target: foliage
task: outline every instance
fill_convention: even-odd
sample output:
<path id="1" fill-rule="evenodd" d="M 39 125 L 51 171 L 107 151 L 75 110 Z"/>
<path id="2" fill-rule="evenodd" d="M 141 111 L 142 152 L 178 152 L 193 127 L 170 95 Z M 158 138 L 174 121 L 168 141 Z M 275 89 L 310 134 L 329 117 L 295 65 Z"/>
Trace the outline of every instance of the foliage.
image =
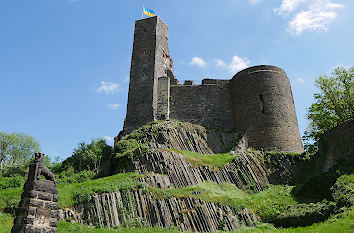
<path id="1" fill-rule="evenodd" d="M 196 152 L 184 150 L 180 151 L 175 149 L 168 149 L 170 150 L 180 154 L 184 156 L 189 163 L 195 164 L 199 166 L 207 166 L 211 168 L 216 169 L 224 167 L 226 164 L 230 162 L 238 156 L 234 156 L 229 152 L 225 153 L 213 154 L 200 154 Z"/>
<path id="2" fill-rule="evenodd" d="M 137 139 L 141 137 L 141 135 L 136 131 L 133 132 L 126 137 L 116 143 L 113 154 L 114 156 L 111 160 L 111 165 L 110 169 L 113 174 L 120 172 L 124 172 L 128 170 L 131 166 L 135 157 L 135 154 L 138 154 L 149 153 L 149 148 L 146 143 L 142 143 Z"/>
<path id="3" fill-rule="evenodd" d="M 9 214 L 4 213 L 0 212 L 0 233 L 10 233 L 11 231 L 11 230 L 13 223 L 13 217 Z"/>
<path id="4" fill-rule="evenodd" d="M 56 180 L 57 184 L 62 184 L 81 183 L 90 180 L 94 178 L 95 174 L 93 171 L 83 171 L 76 173 L 74 173 L 74 171 L 72 167 L 69 168 L 69 169 L 62 173 L 61 173 L 58 175 Z"/>
<path id="5" fill-rule="evenodd" d="M 4 177 L 0 176 L 0 190 L 10 188 L 22 187 L 25 181 L 25 178 L 17 175 L 18 176 Z"/>
<path id="6" fill-rule="evenodd" d="M 0 211 L 4 211 L 5 209 L 9 210 L 15 206 L 20 202 L 21 195 L 23 190 L 22 188 L 18 187 L 16 188 L 10 188 L 2 190 L 0 190 Z M 13 211 L 8 211 L 11 212 Z"/>
<path id="7" fill-rule="evenodd" d="M 322 134 L 327 130 L 343 122 L 354 118 L 354 66 L 347 70 L 341 67 L 336 68 L 330 77 L 325 74 L 316 79 L 315 82 L 316 87 L 320 89 L 320 93 L 314 93 L 315 104 L 314 102 L 308 109 L 307 118 L 309 121 L 309 130 L 305 131 L 303 138 L 305 142 L 305 148 L 310 151 L 314 151 L 317 147 L 316 144 L 312 144 L 313 141 L 317 142 Z"/>
<path id="8" fill-rule="evenodd" d="M 331 187 L 331 192 L 333 199 L 337 202 L 337 206 L 340 207 L 346 206 L 349 207 L 354 205 L 354 175 L 352 174 L 350 175 L 343 175 L 337 179 L 336 183 Z"/>
<path id="9" fill-rule="evenodd" d="M 245 207 L 258 215 L 261 219 L 263 221 L 275 224 L 279 226 L 295 226 L 291 224 L 293 223 L 310 225 L 314 222 L 322 221 L 332 213 L 335 205 L 336 204 L 325 201 L 316 203 L 299 203 L 291 193 L 293 187 L 289 186 L 275 185 L 259 193 L 248 193 L 239 189 L 234 184 L 225 183 L 217 184 L 213 182 L 205 182 L 196 185 L 182 188 L 159 189 L 157 188 L 149 187 L 149 190 L 156 194 L 156 198 L 163 198 L 171 196 L 180 197 L 185 197 L 189 196 L 207 201 L 214 202 L 221 204 L 228 205 L 236 209 L 244 208 Z"/>
<path id="10" fill-rule="evenodd" d="M 119 174 L 94 180 L 90 180 L 80 183 L 68 184 L 64 184 L 58 185 L 59 200 L 58 205 L 61 207 L 68 207 L 73 206 L 76 204 L 82 203 L 89 200 L 90 196 L 95 193 L 114 192 L 121 190 L 132 189 L 143 186 L 138 180 L 141 175 L 134 173 L 121 173 Z"/>
<path id="11" fill-rule="evenodd" d="M 176 233 L 181 232 L 176 229 L 172 229 L 155 227 L 133 228 L 119 228 L 115 229 L 111 228 L 97 228 L 90 226 L 86 226 L 81 224 L 75 223 L 69 223 L 62 221 L 60 221 L 58 225 L 58 232 L 61 233 L 77 232 L 78 233 L 143 233 L 141 232 L 148 233 Z"/>
<path id="12" fill-rule="evenodd" d="M 62 162 L 61 167 L 61 171 L 65 171 L 71 167 L 73 168 L 75 172 L 80 172 L 86 170 L 95 171 L 93 172 L 98 173 L 100 165 L 102 158 L 110 158 L 112 151 L 112 146 L 107 145 L 106 141 L 102 138 L 93 139 L 89 145 L 84 142 L 79 143 L 78 147 L 74 150 L 73 155 Z"/>
<path id="13" fill-rule="evenodd" d="M 307 226 L 312 224 L 315 222 L 320 222 L 326 220 L 333 212 L 335 208 L 335 203 L 324 200 L 322 202 L 316 203 L 312 203 L 308 204 L 302 203 L 295 205 L 291 205 L 287 206 L 285 210 L 283 211 L 273 219 L 271 221 L 275 226 L 288 227 Z"/>
<path id="14" fill-rule="evenodd" d="M 354 228 L 354 207 L 345 209 L 341 209 L 340 213 L 332 216 L 324 222 L 316 223 L 310 226 L 291 228 L 276 228 L 270 224 L 260 223 L 252 227 L 241 226 L 237 231 L 226 231 L 229 233 L 270 233 L 274 232 L 285 233 L 296 233 L 319 232 L 323 233 L 344 232 L 352 232 Z M 70 223 L 63 221 L 59 221 L 58 226 L 58 233 L 69 233 L 69 232 L 86 233 L 138 233 L 142 232 L 147 233 L 174 233 L 181 232 L 176 229 L 170 229 L 154 227 L 152 228 L 148 227 L 140 228 L 97 228 L 76 223 Z M 0 212 L 0 233 L 9 233 L 13 223 L 13 216 L 6 214 Z M 227 233 L 224 231 L 218 231 L 218 233 Z"/>
<path id="15" fill-rule="evenodd" d="M 33 137 L 24 133 L 12 133 L 0 132 L 0 169 L 2 170 L 6 167 L 10 166 L 11 167 L 15 167 L 22 164 L 28 164 L 30 160 L 34 153 L 40 151 L 40 145 L 37 140 Z"/>

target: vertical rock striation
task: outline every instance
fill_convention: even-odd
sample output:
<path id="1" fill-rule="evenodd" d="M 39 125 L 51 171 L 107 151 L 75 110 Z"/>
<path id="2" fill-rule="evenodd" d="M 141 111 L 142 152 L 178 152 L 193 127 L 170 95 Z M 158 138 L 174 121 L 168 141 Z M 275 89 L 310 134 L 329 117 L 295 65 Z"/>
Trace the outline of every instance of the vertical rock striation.
<path id="1" fill-rule="evenodd" d="M 229 207 L 199 200 L 189 197 L 182 198 L 170 197 L 157 197 L 152 193 L 138 188 L 138 190 L 126 190 L 113 193 L 97 194 L 92 196 L 90 202 L 74 207 L 77 213 L 74 217 L 77 221 L 102 227 L 127 226 L 156 226 L 168 228 L 173 227 L 177 227 L 181 230 L 196 231 L 213 232 L 219 230 L 234 230 L 242 226 L 252 226 L 257 219 L 253 213 L 244 208 L 237 211 Z M 73 210 L 67 211 L 63 215 L 73 214 Z"/>

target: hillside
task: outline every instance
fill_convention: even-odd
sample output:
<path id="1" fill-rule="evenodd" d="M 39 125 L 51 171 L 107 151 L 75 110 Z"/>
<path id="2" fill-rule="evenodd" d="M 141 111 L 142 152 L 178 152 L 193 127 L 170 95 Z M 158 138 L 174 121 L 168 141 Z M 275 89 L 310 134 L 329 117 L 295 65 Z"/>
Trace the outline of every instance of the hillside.
<path id="1" fill-rule="evenodd" d="M 113 155 L 102 162 L 100 178 L 77 183 L 59 185 L 59 203 L 62 221 L 59 225 L 58 232 L 69 232 L 75 229 L 79 232 L 100 232 L 100 230 L 75 224 L 75 222 L 98 227 L 119 228 L 118 232 L 124 232 L 131 227 L 141 232 L 139 227 L 144 227 L 144 232 L 167 232 L 160 227 L 172 229 L 169 232 L 186 231 L 197 231 L 240 230 L 247 232 L 278 232 L 281 226 L 283 232 L 292 232 L 315 231 L 319 229 L 336 230 L 343 232 L 353 230 L 354 177 L 353 173 L 353 120 L 328 132 L 322 139 L 319 152 L 315 155 L 297 154 L 287 154 L 272 152 L 257 151 L 247 147 L 247 139 L 239 132 L 217 128 L 208 129 L 198 125 L 171 120 L 150 123 L 126 136 L 116 143 Z M 23 187 L 0 189 L 0 207 L 2 211 L 18 203 Z M 2 213 L 0 218 L 4 226 L 10 225 L 11 217 Z"/>

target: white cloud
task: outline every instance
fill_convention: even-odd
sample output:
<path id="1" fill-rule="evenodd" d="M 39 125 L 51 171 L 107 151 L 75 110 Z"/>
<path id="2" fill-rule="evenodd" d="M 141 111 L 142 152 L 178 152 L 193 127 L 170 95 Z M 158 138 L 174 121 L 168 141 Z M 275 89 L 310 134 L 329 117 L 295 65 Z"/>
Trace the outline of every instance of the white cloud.
<path id="1" fill-rule="evenodd" d="M 100 93 L 105 92 L 103 93 L 110 94 L 115 93 L 119 85 L 119 84 L 114 83 L 110 82 L 101 81 L 101 86 L 95 90 L 96 92 Z"/>
<path id="2" fill-rule="evenodd" d="M 221 59 L 215 59 L 214 61 L 216 62 L 216 66 L 223 67 L 227 66 L 226 65 L 225 62 Z"/>
<path id="3" fill-rule="evenodd" d="M 249 0 L 249 1 L 251 5 L 255 5 L 264 0 Z"/>
<path id="4" fill-rule="evenodd" d="M 203 67 L 206 66 L 206 62 L 201 58 L 199 57 L 195 57 L 193 58 L 192 59 L 192 60 L 190 64 L 195 65 L 199 67 Z"/>
<path id="5" fill-rule="evenodd" d="M 114 140 L 112 137 L 108 136 L 103 136 L 104 139 L 108 142 L 113 142 Z"/>
<path id="6" fill-rule="evenodd" d="M 121 108 L 121 105 L 117 103 L 113 103 L 115 104 L 106 104 L 106 106 L 112 110 L 117 110 L 120 106 Z"/>
<path id="7" fill-rule="evenodd" d="M 329 25 L 333 20 L 337 17 L 339 9 L 345 6 L 342 4 L 333 3 L 332 0 L 282 0 L 282 3 L 280 7 L 274 9 L 274 12 L 279 15 L 287 16 L 294 11 L 294 14 L 289 22 L 287 30 L 294 35 L 299 35 L 305 31 L 325 32 L 328 31 Z"/>
<path id="8" fill-rule="evenodd" d="M 304 83 L 305 80 L 303 78 L 299 78 L 296 80 L 300 83 Z"/>
<path id="9" fill-rule="evenodd" d="M 235 55 L 236 56 L 233 56 L 231 63 L 227 64 L 221 59 L 215 59 L 216 66 L 221 67 L 223 67 L 229 70 L 229 72 L 233 74 L 248 67 L 249 63 L 250 63 L 249 59 L 245 57 L 243 58 L 239 57 Z"/>
<path id="10" fill-rule="evenodd" d="M 274 10 L 277 14 L 282 15 L 288 14 L 292 12 L 302 3 L 310 1 L 311 0 L 283 0 L 281 6 L 279 8 L 275 8 Z"/>
<path id="11" fill-rule="evenodd" d="M 318 1 L 317 4 L 311 5 L 308 11 L 302 11 L 295 16 L 289 23 L 288 31 L 293 34 L 298 35 L 305 31 L 325 32 L 328 31 L 328 25 L 337 17 L 338 13 L 336 10 L 344 6 L 339 4 L 334 4 L 329 1 Z"/>

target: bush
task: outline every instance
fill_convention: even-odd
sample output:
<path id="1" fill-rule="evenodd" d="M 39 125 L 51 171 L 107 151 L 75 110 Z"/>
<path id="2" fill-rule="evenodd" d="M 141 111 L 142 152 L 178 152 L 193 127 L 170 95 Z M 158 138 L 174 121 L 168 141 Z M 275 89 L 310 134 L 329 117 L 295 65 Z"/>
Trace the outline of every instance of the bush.
<path id="1" fill-rule="evenodd" d="M 319 203 L 303 204 L 291 205 L 287 207 L 284 211 L 269 221 L 278 227 L 291 227 L 306 226 L 311 225 L 314 223 L 323 221 L 327 219 L 333 212 L 336 206 L 334 202 L 329 202 L 325 200 Z"/>
<path id="2" fill-rule="evenodd" d="M 336 201 L 338 209 L 345 206 L 349 207 L 354 205 L 354 175 L 352 174 L 350 175 L 343 175 L 337 179 L 336 183 L 330 188 L 332 197 Z"/>
<path id="3" fill-rule="evenodd" d="M 17 175 L 18 176 L 8 177 L 0 177 L 0 190 L 10 188 L 22 187 L 25 181 L 25 178 Z"/>
<path id="4" fill-rule="evenodd" d="M 57 178 L 57 183 L 60 184 L 61 184 L 79 183 L 90 180 L 95 176 L 95 172 L 93 171 L 82 171 L 78 173 L 72 173 L 71 170 L 73 171 L 73 169 L 69 169 L 66 174 L 65 172 L 60 174 L 58 180 Z"/>

